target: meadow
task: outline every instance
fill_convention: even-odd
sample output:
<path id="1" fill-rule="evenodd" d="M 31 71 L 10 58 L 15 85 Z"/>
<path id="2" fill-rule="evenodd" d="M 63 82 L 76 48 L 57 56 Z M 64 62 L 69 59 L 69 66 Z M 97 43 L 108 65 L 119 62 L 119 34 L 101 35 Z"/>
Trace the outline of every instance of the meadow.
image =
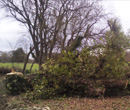
<path id="1" fill-rule="evenodd" d="M 9 68 L 14 68 L 12 67 L 16 68 L 23 69 L 24 63 L 0 63 L 0 67 Z M 38 71 L 38 67 L 39 69 L 38 64 L 35 63 L 33 66 L 31 73 L 32 72 Z M 30 63 L 28 63 L 26 67 L 26 71 L 29 71 L 31 67 L 32 64 Z"/>

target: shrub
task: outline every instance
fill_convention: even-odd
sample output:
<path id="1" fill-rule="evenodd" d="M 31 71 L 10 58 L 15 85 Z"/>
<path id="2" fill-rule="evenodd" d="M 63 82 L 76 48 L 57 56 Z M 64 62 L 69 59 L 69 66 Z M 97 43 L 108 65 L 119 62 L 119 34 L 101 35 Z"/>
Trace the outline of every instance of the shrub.
<path id="1" fill-rule="evenodd" d="M 125 64 L 124 56 L 117 57 L 115 54 L 101 54 L 98 56 L 87 49 L 83 49 L 80 53 L 76 52 L 64 52 L 62 57 L 55 61 L 51 59 L 49 59 L 45 62 L 43 66 L 44 70 L 43 72 L 37 74 L 34 85 L 34 89 L 35 90 L 28 94 L 33 98 L 35 99 L 44 98 L 48 98 L 58 96 L 70 96 L 77 95 L 82 97 L 83 96 L 96 96 L 97 92 L 96 90 L 102 88 L 103 90 L 104 86 L 100 83 L 97 83 L 96 79 L 109 78 L 119 78 L 128 72 L 128 68 Z M 101 61 L 104 60 L 104 62 Z"/>
<path id="2" fill-rule="evenodd" d="M 10 68 L 0 67 L 0 74 L 6 74 L 11 72 L 11 69 Z"/>
<path id="3" fill-rule="evenodd" d="M 64 52 L 62 57 L 56 61 L 55 61 L 51 59 L 45 62 L 45 63 L 43 66 L 44 70 L 43 73 L 41 73 L 37 74 L 36 80 L 34 86 L 34 91 L 28 94 L 29 95 L 33 98 L 48 98 L 56 96 L 71 96 L 69 95 L 87 96 L 90 88 L 98 86 L 94 81 L 87 79 L 89 78 L 93 75 L 95 74 L 95 69 L 97 65 L 97 57 L 91 55 L 91 52 L 84 49 L 80 54 L 77 52 Z M 42 77 L 40 76 L 43 74 L 44 74 Z M 33 96 L 35 97 L 32 97 Z"/>
<path id="4" fill-rule="evenodd" d="M 6 85 L 7 93 L 13 95 L 17 95 L 21 93 L 26 91 L 31 88 L 31 84 L 29 82 L 24 76 L 20 75 L 8 75 L 10 76 L 6 76 Z"/>
<path id="5" fill-rule="evenodd" d="M 124 58 L 125 53 L 120 54 L 120 56 L 117 56 L 116 53 L 112 52 L 107 52 L 107 54 L 104 54 L 99 57 L 99 60 L 104 60 L 104 61 L 102 64 L 98 64 L 101 66 L 99 66 L 100 70 L 99 68 L 98 72 L 100 76 L 100 77 L 107 78 L 119 78 L 123 76 L 124 76 L 124 75 L 129 73 L 129 67 L 125 60 L 125 56 Z"/>

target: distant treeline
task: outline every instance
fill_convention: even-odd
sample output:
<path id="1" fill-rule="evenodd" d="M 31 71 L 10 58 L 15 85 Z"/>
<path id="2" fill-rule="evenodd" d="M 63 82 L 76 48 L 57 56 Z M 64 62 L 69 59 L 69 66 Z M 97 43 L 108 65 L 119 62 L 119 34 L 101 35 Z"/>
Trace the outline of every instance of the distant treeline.
<path id="1" fill-rule="evenodd" d="M 17 49 L 12 51 L 6 52 L 0 51 L 0 61 L 1 63 L 12 62 L 16 62 L 20 63 L 25 62 L 27 54 L 26 54 L 22 48 L 17 48 Z M 30 59 L 27 61 L 31 63 L 34 61 L 31 59 Z"/>

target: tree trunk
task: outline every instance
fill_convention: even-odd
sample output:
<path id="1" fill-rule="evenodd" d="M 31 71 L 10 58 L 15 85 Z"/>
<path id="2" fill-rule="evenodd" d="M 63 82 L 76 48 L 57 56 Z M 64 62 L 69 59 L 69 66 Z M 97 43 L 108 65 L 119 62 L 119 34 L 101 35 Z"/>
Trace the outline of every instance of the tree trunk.
<path id="1" fill-rule="evenodd" d="M 33 62 L 30 68 L 30 73 L 32 70 L 32 68 L 35 62 Z"/>
<path id="2" fill-rule="evenodd" d="M 128 80 L 118 79 L 103 79 L 105 80 L 101 80 L 103 86 L 104 84 L 105 88 L 114 88 L 125 89 L 128 85 L 129 81 Z"/>
<path id="3" fill-rule="evenodd" d="M 24 75 L 26 67 L 26 66 L 30 55 L 34 49 L 35 48 L 30 48 L 30 52 L 28 53 L 24 64 L 23 71 L 22 71 Z"/>

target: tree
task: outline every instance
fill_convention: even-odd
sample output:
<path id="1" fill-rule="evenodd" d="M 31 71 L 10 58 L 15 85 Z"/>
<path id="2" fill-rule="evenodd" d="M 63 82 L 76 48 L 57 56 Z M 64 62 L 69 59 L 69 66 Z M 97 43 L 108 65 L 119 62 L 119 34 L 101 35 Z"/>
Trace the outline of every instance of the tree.
<path id="1" fill-rule="evenodd" d="M 5 52 L 1 52 L 0 57 L 0 62 L 6 63 L 4 62 L 10 62 L 11 58 L 9 54 L 10 53 Z"/>
<path id="2" fill-rule="evenodd" d="M 94 38 L 98 36 L 96 35 L 102 34 L 104 30 L 104 28 L 99 30 L 96 29 L 96 26 L 101 20 L 106 15 L 102 12 L 104 11 L 102 7 L 99 4 L 100 1 L 96 0 L 91 1 L 87 0 L 79 0 L 81 1 L 75 0 L 18 0 L 1 0 L 0 2 L 2 8 L 9 12 L 8 15 L 14 18 L 26 26 L 31 38 L 33 45 L 31 45 L 29 54 L 30 53 L 31 54 L 39 65 L 39 69 L 43 68 L 42 67 L 42 63 L 46 60 L 47 57 L 51 58 L 53 52 L 57 51 L 59 52 L 63 50 L 69 50 L 69 49 L 71 45 L 76 40 L 78 36 L 82 36 L 83 38 L 81 39 L 79 44 L 88 42 L 89 39 L 96 39 Z M 76 46 L 78 47 L 71 49 L 74 50 L 76 49 L 80 46 Z M 32 52 L 32 48 L 34 48 L 33 50 Z"/>
<path id="3" fill-rule="evenodd" d="M 110 29 L 107 33 L 106 31 L 105 39 L 106 41 L 102 50 L 102 52 L 99 56 L 100 61 L 98 62 L 100 63 L 99 66 L 98 74 L 101 75 L 103 76 L 101 77 L 113 78 L 117 78 L 129 73 L 129 66 L 128 66 L 125 58 L 126 50 L 130 48 L 130 40 L 124 33 L 121 29 L 120 23 L 119 25 L 116 19 L 112 20 L 114 19 L 108 21 L 108 26 L 109 24 Z"/>
<path id="4" fill-rule="evenodd" d="M 108 24 L 110 28 L 110 32 L 109 30 L 106 34 L 106 49 L 117 53 L 118 54 L 119 53 L 123 53 L 124 52 L 128 49 L 129 49 L 130 44 L 129 43 L 129 39 L 122 30 L 122 28 L 120 24 L 117 22 L 120 22 L 115 19 L 112 19 L 108 21 Z"/>
<path id="5" fill-rule="evenodd" d="M 26 55 L 22 48 L 18 48 L 18 49 L 12 52 L 12 61 L 15 62 L 24 62 L 25 60 Z"/>

